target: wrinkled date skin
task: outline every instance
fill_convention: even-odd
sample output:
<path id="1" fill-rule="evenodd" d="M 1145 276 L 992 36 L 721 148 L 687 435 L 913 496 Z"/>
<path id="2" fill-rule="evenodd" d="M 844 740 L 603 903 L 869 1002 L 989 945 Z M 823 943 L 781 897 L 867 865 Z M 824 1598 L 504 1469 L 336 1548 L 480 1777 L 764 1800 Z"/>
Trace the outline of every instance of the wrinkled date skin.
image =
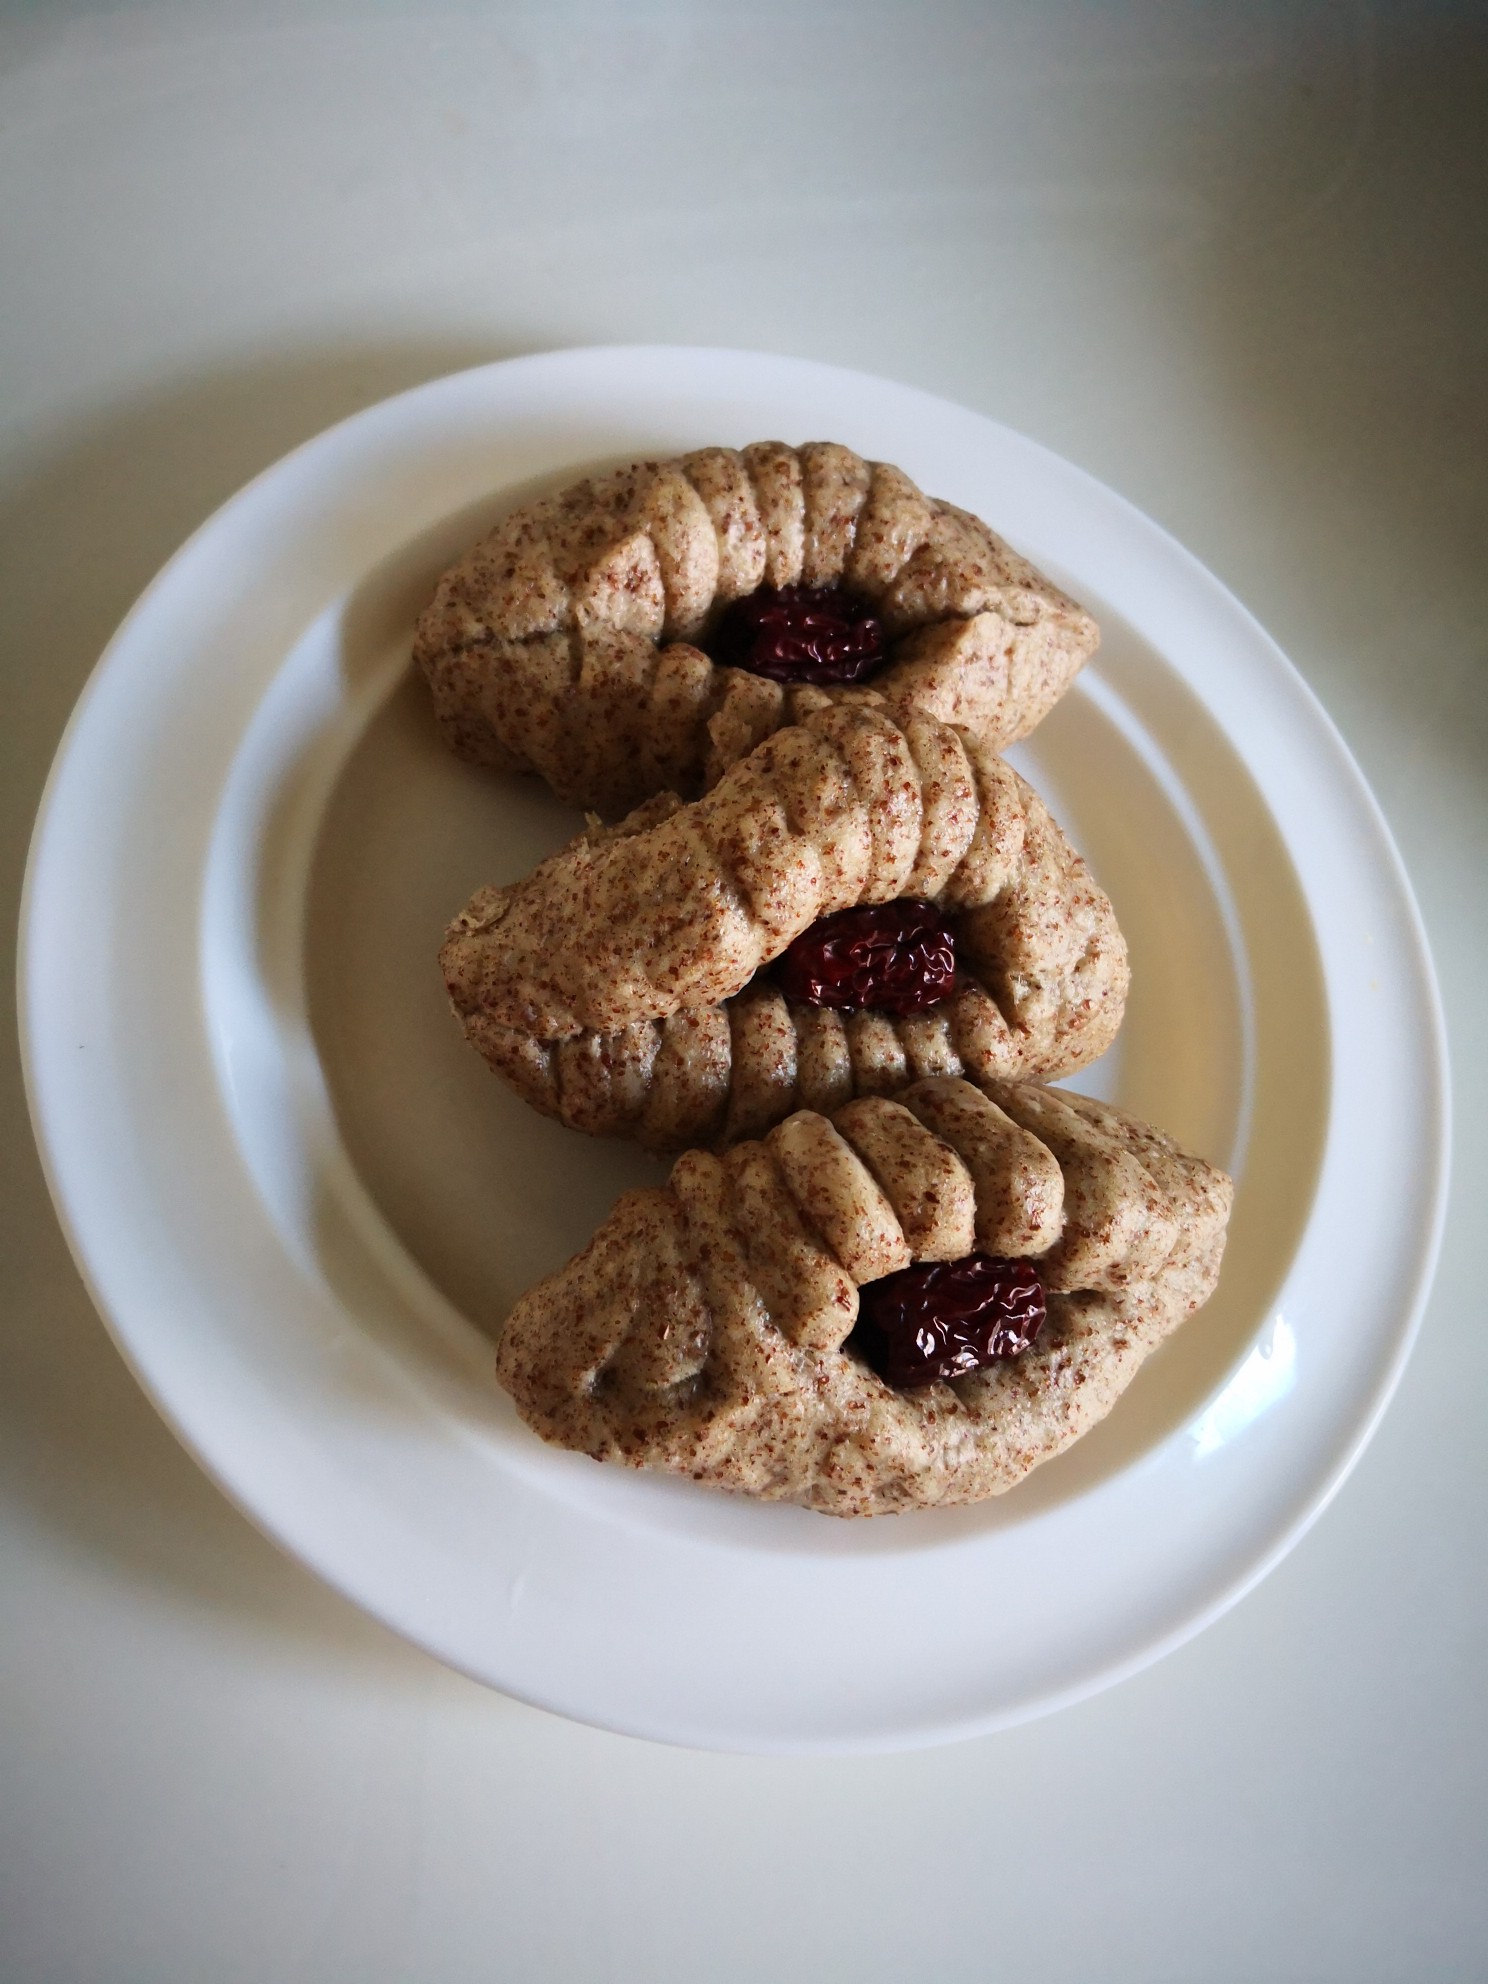
<path id="1" fill-rule="evenodd" d="M 875 672 L 886 656 L 886 641 L 882 627 L 868 603 L 835 589 L 798 586 L 766 587 L 732 603 L 723 614 L 709 646 L 714 661 L 786 683 L 855 683 Z"/>
<path id="2" fill-rule="evenodd" d="M 919 1012 L 947 997 L 953 989 L 956 966 L 955 941 L 950 925 L 933 904 L 915 898 L 851 909 L 823 917 L 795 939 L 773 966 L 776 981 L 786 996 L 806 1004 L 851 1012 L 870 1008 L 897 1015 Z"/>
<path id="3" fill-rule="evenodd" d="M 920 1263 L 861 1287 L 859 1320 L 847 1343 L 891 1386 L 902 1390 L 972 1373 L 1029 1348 L 1047 1316 L 1045 1290 L 1036 1264 L 974 1253 L 954 1262 Z"/>

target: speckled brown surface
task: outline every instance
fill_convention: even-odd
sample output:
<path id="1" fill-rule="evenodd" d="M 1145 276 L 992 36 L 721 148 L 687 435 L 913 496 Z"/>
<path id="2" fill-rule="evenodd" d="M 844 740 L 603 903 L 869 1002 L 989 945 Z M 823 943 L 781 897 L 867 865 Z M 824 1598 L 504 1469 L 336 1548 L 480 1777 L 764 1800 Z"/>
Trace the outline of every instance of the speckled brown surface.
<path id="1" fill-rule="evenodd" d="M 653 799 L 626 825 L 582 836 L 514 886 L 480 891 L 452 926 L 440 959 L 452 1000 L 473 1045 L 535 1107 L 589 1133 L 629 1135 L 661 1150 L 724 1143 L 759 1134 L 799 1106 L 830 1110 L 856 1095 L 888 1093 L 930 1074 L 1054 1078 L 1078 1070 L 1106 1049 L 1120 1024 L 1130 973 L 1112 907 L 1037 796 L 980 738 L 922 715 L 896 721 L 874 691 L 832 701 L 817 691 L 800 725 L 777 732 L 699 802 Z M 788 1002 L 760 971 L 821 914 L 907 895 L 935 899 L 953 920 L 958 944 L 958 988 L 937 1006 L 904 1018 L 871 1011 L 847 1015 Z"/>
<path id="2" fill-rule="evenodd" d="M 431 687 L 438 721 L 455 751 L 477 763 L 539 772 L 562 798 L 612 816 L 661 789 L 696 794 L 797 713 L 795 693 L 748 671 L 717 667 L 699 647 L 720 610 L 763 584 L 841 585 L 874 601 L 893 648 L 874 685 L 902 713 L 920 709 L 1004 746 L 1035 727 L 1098 644 L 1096 622 L 972 515 L 924 496 L 903 472 L 833 443 L 760 443 L 738 451 L 711 447 L 668 462 L 639 462 L 515 511 L 444 576 L 416 631 L 415 655 Z"/>
<path id="3" fill-rule="evenodd" d="M 500 1337 L 497 1372 L 528 1424 L 546 1439 L 608 1461 L 667 1470 L 724 1490 L 847 1516 L 969 1502 L 1005 1491 L 1107 1414 L 1148 1354 L 1211 1294 L 1218 1275 L 1232 1192 L 1226 1175 L 1109 1106 L 1030 1084 L 972 1084 L 942 1077 L 825 1115 L 804 1111 L 721 1157 L 693 1151 L 678 1159 L 666 1188 L 626 1193 L 586 1250 L 517 1301 Z M 894 1391 L 843 1347 L 857 1317 L 857 1287 L 918 1259 L 955 1259 L 973 1250 L 1038 1259 L 1050 1294 L 1047 1324 L 1028 1351 L 967 1378 Z"/>

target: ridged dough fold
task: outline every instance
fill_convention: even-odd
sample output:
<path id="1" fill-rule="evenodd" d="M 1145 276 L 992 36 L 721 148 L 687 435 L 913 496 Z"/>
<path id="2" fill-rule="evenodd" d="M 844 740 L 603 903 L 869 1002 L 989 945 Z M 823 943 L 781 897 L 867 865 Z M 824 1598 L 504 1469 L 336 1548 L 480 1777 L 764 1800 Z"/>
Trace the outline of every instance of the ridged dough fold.
<path id="1" fill-rule="evenodd" d="M 872 691 L 832 700 L 818 693 L 798 725 L 777 732 L 698 802 L 657 797 L 619 827 L 590 830 L 511 887 L 480 890 L 451 926 L 440 959 L 452 1001 L 472 1042 L 502 1077 L 538 1109 L 588 1133 L 632 1136 L 659 1150 L 754 1137 L 801 1106 L 823 1111 L 927 1077 L 1058 1078 L 1085 1066 L 1107 1048 L 1121 1021 L 1129 978 L 1126 950 L 1110 904 L 1033 790 L 980 738 L 921 714 L 901 719 Z M 956 989 L 937 1006 L 903 1018 L 872 1010 L 845 1015 L 788 1001 L 763 971 L 813 921 L 836 910 L 909 896 L 934 900 L 951 920 L 959 947 Z"/>
<path id="2" fill-rule="evenodd" d="M 608 1461 L 667 1470 L 720 1489 L 846 1516 L 970 1502 L 1005 1491 L 1109 1412 L 1147 1355 L 1213 1292 L 1233 1190 L 1226 1175 L 1113 1107 L 1044 1087 L 935 1078 L 822 1115 L 804 1110 L 721 1156 L 691 1150 L 676 1161 L 667 1187 L 626 1193 L 584 1252 L 517 1301 L 499 1338 L 498 1374 L 528 1424 L 546 1439 Z M 1028 1350 L 971 1376 L 904 1391 L 890 1388 L 846 1346 L 858 1312 L 858 1287 L 917 1260 L 956 1259 L 973 1250 L 1039 1261 L 1049 1295 L 1047 1324 Z"/>
<path id="3" fill-rule="evenodd" d="M 716 666 L 700 646 L 725 606 L 763 585 L 843 586 L 875 603 L 892 648 L 873 685 L 902 714 L 918 710 L 971 730 L 999 749 L 1034 728 L 1098 645 L 1096 622 L 972 514 L 924 496 L 903 472 L 826 441 L 795 448 L 766 441 L 743 449 L 707 448 L 672 461 L 635 463 L 514 511 L 444 575 L 418 626 L 414 654 L 431 687 L 437 719 L 454 750 L 473 762 L 540 773 L 560 797 L 612 817 L 661 789 L 696 794 L 798 713 L 797 691 L 739 669 Z"/>

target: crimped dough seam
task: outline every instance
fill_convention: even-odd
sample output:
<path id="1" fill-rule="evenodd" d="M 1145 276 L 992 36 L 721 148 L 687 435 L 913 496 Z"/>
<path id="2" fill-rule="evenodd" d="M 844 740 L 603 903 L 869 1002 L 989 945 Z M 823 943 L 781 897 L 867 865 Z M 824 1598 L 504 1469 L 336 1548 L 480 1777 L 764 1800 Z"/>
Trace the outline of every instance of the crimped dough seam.
<path id="1" fill-rule="evenodd" d="M 818 698 L 799 725 L 777 733 L 699 802 L 656 798 L 618 828 L 595 828 L 510 888 L 481 890 L 451 926 L 440 958 L 451 998 L 473 1044 L 532 1105 L 585 1132 L 634 1136 L 658 1149 L 731 1141 L 759 1133 L 798 1106 L 825 1108 L 935 1074 L 1004 1078 L 1061 1077 L 1086 1065 L 1108 1047 L 1121 1021 L 1129 978 L 1126 950 L 1111 906 L 1038 797 L 982 739 L 920 714 L 900 721 L 873 691 L 845 700 Z M 954 921 L 958 943 L 958 987 L 941 1005 L 900 1019 L 872 1011 L 844 1016 L 787 1002 L 762 972 L 802 930 L 833 910 L 910 895 L 935 900 Z"/>
<path id="2" fill-rule="evenodd" d="M 518 1300 L 499 1339 L 497 1372 L 528 1423 L 546 1439 L 622 1464 L 663 1468 L 729 1491 L 852 1516 L 974 1501 L 1006 1490 L 1107 1413 L 1147 1355 L 1210 1295 L 1217 1280 L 1232 1192 L 1230 1179 L 1168 1138 L 1103 1103 L 1033 1085 L 935 1079 L 825 1115 L 803 1111 L 723 1156 L 687 1151 L 663 1188 L 625 1194 L 585 1251 Z M 845 1347 L 857 1316 L 857 1287 L 919 1260 L 958 1259 L 973 1251 L 1038 1260 L 1049 1294 L 1049 1320 L 1029 1350 L 968 1377 L 893 1390 Z"/>
<path id="3" fill-rule="evenodd" d="M 1094 619 L 970 513 L 927 497 L 893 465 L 868 462 L 838 443 L 760 443 L 739 450 L 707 448 L 671 461 L 637 462 L 516 510 L 445 574 L 418 624 L 413 652 L 431 687 L 438 722 L 456 753 L 480 764 L 539 772 L 562 798 L 613 817 L 660 789 L 696 795 L 777 729 L 799 718 L 798 692 L 744 670 L 716 666 L 700 647 L 728 603 L 765 585 L 843 586 L 873 602 L 893 647 L 873 684 L 895 707 L 963 725 L 999 749 L 1030 731 L 1055 703 L 1099 642 Z"/>

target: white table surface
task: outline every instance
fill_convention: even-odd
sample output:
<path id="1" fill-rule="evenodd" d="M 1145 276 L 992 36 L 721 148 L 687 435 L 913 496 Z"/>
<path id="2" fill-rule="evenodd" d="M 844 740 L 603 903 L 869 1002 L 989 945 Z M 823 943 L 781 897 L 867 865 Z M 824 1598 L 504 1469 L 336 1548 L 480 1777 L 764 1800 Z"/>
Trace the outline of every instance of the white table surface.
<path id="1" fill-rule="evenodd" d="M 1077 1709 L 987 1740 L 899 1758 L 782 1762 L 689 1754 L 591 1732 L 481 1691 L 369 1623 L 260 1538 L 179 1451 L 111 1348 L 72 1267 L 39 1176 L 12 1052 L 3 1065 L 0 1458 L 0 1979 L 32 1981 L 688 1979 L 1470 1979 L 1488 1970 L 1484 1789 L 1488 1348 L 1476 1263 L 1488 1170 L 1483 1004 L 1488 904 L 1488 15 L 1427 5 L 736 5 L 443 6 L 390 3 L 0 8 L 0 807 L 6 899 L 14 904 L 39 787 L 71 703 L 112 628 L 151 573 L 209 510 L 290 445 L 388 392 L 469 363 L 544 346 L 629 340 L 732 344 L 821 357 L 923 384 L 1034 435 L 1120 489 L 1179 535 L 1266 622 L 1333 713 L 1385 806 L 1424 907 L 1452 1027 L 1458 1115 L 1454 1214 L 1422 1342 L 1380 1433 L 1340 1496 L 1289 1560 L 1222 1622 L 1155 1668 Z"/>

